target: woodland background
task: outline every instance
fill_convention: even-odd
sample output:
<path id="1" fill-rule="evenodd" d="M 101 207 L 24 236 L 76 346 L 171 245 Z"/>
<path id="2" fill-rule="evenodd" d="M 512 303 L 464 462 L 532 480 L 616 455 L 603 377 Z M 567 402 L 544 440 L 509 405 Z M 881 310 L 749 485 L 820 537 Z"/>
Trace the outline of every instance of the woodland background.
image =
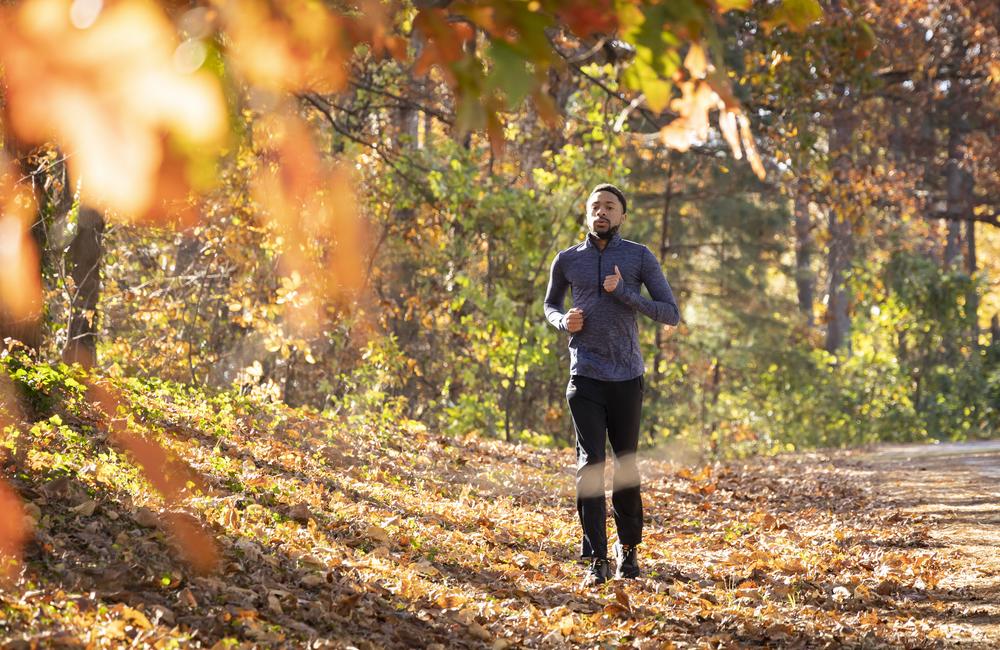
<path id="1" fill-rule="evenodd" d="M 837 446 L 993 437 L 1000 417 L 1000 6 L 993 0 L 478 0 L 201 0 L 0 0 L 0 645 L 7 647 L 428 647 L 927 647 L 998 644 L 995 482 L 958 461 L 867 462 Z M 552 256 L 582 238 L 584 201 L 596 182 L 614 181 L 630 196 L 625 236 L 648 245 L 661 261 L 683 312 L 677 329 L 640 320 L 647 374 L 641 461 L 646 508 L 641 578 L 580 590 L 564 338 L 544 321 L 541 302 Z"/>
<path id="2" fill-rule="evenodd" d="M 420 421 L 433 429 L 562 446 L 572 441 L 563 401 L 567 364 L 565 341 L 542 318 L 541 299 L 553 253 L 582 238 L 583 201 L 595 182 L 615 181 L 630 197 L 626 237 L 645 243 L 659 256 L 683 311 L 677 330 L 641 321 L 648 382 L 644 445 L 681 441 L 709 454 L 730 455 L 878 441 L 990 437 L 1000 417 L 998 138 L 1000 131 L 1000 15 L 994 2 L 815 0 L 642 3 L 514 2 L 321 3 L 317 2 L 169 3 L 34 0 L 3 6 L 4 151 L 3 334 L 25 341 L 43 359 L 80 360 L 115 376 L 153 377 L 225 391 L 236 390 L 349 418 Z"/>

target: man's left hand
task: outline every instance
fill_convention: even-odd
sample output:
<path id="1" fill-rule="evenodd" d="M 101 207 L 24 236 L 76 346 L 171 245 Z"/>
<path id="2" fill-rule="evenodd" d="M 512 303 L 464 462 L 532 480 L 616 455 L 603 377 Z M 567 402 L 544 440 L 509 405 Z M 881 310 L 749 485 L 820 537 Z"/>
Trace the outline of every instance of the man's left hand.
<path id="1" fill-rule="evenodd" d="M 611 275 L 607 275 L 604 280 L 603 285 L 604 289 L 609 293 L 614 292 L 622 278 L 620 271 L 617 265 L 615 267 L 615 273 Z"/>

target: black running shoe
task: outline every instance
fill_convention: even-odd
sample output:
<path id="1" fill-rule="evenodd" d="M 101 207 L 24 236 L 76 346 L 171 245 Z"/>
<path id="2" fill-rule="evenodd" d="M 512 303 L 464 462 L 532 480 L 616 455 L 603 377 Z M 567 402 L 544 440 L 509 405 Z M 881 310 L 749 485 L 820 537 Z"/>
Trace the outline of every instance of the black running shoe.
<path id="1" fill-rule="evenodd" d="M 595 558 L 587 571 L 581 584 L 583 588 L 595 586 L 605 583 L 609 580 L 610 574 L 610 563 L 607 559 L 601 558 Z"/>
<path id="2" fill-rule="evenodd" d="M 615 575 L 616 579 L 633 579 L 639 577 L 641 572 L 638 565 L 637 558 L 637 551 L 635 545 L 623 545 L 617 542 L 614 546 L 614 552 L 617 563 L 617 567 Z"/>

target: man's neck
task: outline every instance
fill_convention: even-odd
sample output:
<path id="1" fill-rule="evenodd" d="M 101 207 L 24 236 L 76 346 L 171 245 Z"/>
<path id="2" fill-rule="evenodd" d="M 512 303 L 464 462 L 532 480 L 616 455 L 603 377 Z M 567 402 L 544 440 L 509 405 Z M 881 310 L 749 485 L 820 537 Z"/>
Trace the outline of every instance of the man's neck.
<path id="1" fill-rule="evenodd" d="M 611 240 L 612 239 L 603 239 L 599 237 L 593 233 L 588 233 L 588 237 L 591 241 L 599 250 L 603 251 Z"/>

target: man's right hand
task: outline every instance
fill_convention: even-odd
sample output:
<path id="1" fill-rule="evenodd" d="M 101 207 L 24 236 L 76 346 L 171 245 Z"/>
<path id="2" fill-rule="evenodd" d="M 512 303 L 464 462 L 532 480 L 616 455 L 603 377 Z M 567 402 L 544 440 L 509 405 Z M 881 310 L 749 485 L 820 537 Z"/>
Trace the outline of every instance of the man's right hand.
<path id="1" fill-rule="evenodd" d="M 576 333 L 583 329 L 584 321 L 584 314 L 581 309 L 574 307 L 569 310 L 563 317 L 563 321 L 566 328 L 570 333 Z"/>

